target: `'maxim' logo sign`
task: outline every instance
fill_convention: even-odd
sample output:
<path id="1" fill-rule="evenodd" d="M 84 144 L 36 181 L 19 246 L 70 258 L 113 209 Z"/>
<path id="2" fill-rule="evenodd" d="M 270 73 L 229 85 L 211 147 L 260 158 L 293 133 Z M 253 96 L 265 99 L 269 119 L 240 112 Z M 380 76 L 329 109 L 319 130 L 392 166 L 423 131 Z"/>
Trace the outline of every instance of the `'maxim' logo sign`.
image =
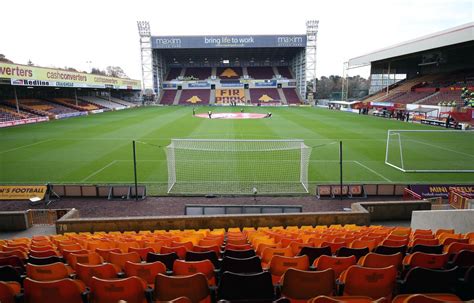
<path id="1" fill-rule="evenodd" d="M 284 36 L 282 37 L 278 37 L 277 40 L 278 45 L 297 46 L 303 46 L 304 42 L 304 38 L 301 36 Z"/>
<path id="2" fill-rule="evenodd" d="M 164 48 L 177 48 L 181 47 L 181 39 L 179 38 L 174 38 L 171 37 L 167 38 L 155 38 L 155 44 L 157 47 Z"/>

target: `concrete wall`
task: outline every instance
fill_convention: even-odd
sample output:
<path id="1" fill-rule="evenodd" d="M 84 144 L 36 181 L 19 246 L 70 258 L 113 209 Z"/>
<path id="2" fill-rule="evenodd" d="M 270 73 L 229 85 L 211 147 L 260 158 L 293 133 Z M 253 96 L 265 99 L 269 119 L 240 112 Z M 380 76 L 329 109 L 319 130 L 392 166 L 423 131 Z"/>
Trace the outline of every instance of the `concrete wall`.
<path id="1" fill-rule="evenodd" d="M 327 212 L 311 213 L 277 214 L 235 215 L 204 216 L 134 217 L 108 218 L 80 218 L 78 210 L 73 209 L 66 215 L 56 222 L 57 233 L 74 232 L 117 231 L 163 230 L 178 229 L 224 228 L 233 227 L 288 226 L 347 224 L 370 225 L 371 220 L 410 220 L 412 209 L 430 209 L 431 203 L 424 201 L 406 201 L 404 202 L 381 202 L 353 203 L 351 212 Z"/>
<path id="2" fill-rule="evenodd" d="M 422 201 L 417 200 L 413 201 L 382 202 L 366 202 L 354 203 L 352 207 L 354 210 L 355 204 L 359 204 L 369 212 L 370 214 L 371 221 L 382 221 L 403 220 L 410 221 L 412 217 L 412 212 L 419 210 L 431 210 L 431 203 L 427 201 Z"/>
<path id="3" fill-rule="evenodd" d="M 422 211 L 414 211 L 411 223 L 411 227 L 415 229 L 430 229 L 434 230 L 442 228 L 451 229 L 455 229 L 455 233 L 465 233 L 474 231 L 474 210 L 467 209 L 465 210 L 444 210 Z"/>
<path id="4" fill-rule="evenodd" d="M 27 211 L 11 211 L 7 212 L 0 212 L 0 232 L 11 231 L 18 231 L 25 230 L 31 227 L 30 222 L 28 218 Z"/>

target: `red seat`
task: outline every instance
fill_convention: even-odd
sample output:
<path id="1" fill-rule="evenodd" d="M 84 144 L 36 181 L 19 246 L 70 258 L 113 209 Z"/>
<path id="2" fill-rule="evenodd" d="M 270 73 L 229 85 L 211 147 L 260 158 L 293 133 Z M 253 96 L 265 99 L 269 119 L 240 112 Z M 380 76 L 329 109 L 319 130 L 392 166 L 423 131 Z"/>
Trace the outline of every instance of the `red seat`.
<path id="1" fill-rule="evenodd" d="M 383 297 L 390 300 L 394 289 L 397 275 L 397 270 L 393 265 L 385 268 L 368 268 L 355 265 L 350 267 L 342 273 L 339 279 L 344 285 L 343 295 L 358 296 L 368 296 L 374 299 L 378 299 Z"/>
<path id="2" fill-rule="evenodd" d="M 25 298 L 24 303 L 49 303 L 56 302 L 79 303 L 83 303 L 82 296 L 86 289 L 85 284 L 79 280 L 66 279 L 51 281 L 38 281 L 27 278 L 24 281 L 24 296 Z"/>
<path id="3" fill-rule="evenodd" d="M 90 303 L 114 303 L 122 301 L 129 303 L 147 303 L 145 292 L 147 285 L 143 279 L 136 277 L 130 277 L 122 279 L 107 280 L 94 277 L 91 279 L 90 292 Z"/>

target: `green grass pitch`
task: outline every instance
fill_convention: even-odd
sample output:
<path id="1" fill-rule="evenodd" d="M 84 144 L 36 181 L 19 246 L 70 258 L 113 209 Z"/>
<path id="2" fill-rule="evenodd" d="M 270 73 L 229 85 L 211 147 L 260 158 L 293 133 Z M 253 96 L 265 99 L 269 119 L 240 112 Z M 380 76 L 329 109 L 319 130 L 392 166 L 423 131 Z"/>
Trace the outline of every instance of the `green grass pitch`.
<path id="1" fill-rule="evenodd" d="M 474 173 L 404 173 L 384 164 L 387 133 L 389 129 L 443 129 L 433 127 L 324 109 L 308 108 L 245 108 L 246 112 L 274 113 L 271 119 L 238 120 L 203 119 L 192 116 L 192 107 L 147 107 L 53 121 L 44 123 L 0 129 L 0 184 L 42 184 L 46 182 L 57 183 L 104 184 L 133 182 L 132 139 L 149 144 L 137 143 L 138 181 L 143 184 L 155 184 L 154 193 L 165 193 L 167 180 L 167 168 L 164 147 L 169 144 L 171 138 L 258 139 L 304 139 L 306 144 L 313 147 L 309 171 L 309 184 L 337 183 L 339 179 L 338 154 L 338 141 L 343 140 L 344 183 L 473 183 Z M 437 148 L 436 144 L 420 145 L 410 160 L 415 162 L 428 160 L 427 155 L 441 155 L 448 153 L 462 167 L 464 161 L 471 169 L 474 158 L 474 144 L 463 139 L 454 142 L 450 148 Z M 239 112 L 240 108 L 211 107 L 213 112 Z M 208 112 L 208 107 L 198 107 L 196 112 Z M 445 155 L 437 159 L 433 161 L 441 161 Z M 314 192 L 314 185 L 309 188 Z"/>

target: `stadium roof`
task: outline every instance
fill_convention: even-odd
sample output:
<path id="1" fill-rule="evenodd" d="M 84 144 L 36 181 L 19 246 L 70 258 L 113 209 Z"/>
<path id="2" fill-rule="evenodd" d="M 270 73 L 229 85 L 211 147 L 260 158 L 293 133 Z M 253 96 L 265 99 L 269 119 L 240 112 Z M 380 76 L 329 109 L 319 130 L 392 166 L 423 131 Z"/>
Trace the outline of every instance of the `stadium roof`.
<path id="1" fill-rule="evenodd" d="M 471 41 L 474 41 L 474 22 L 469 23 L 458 26 L 414 39 L 407 41 L 381 49 L 375 51 L 364 55 L 353 58 L 348 61 L 348 68 L 354 68 L 371 64 L 373 62 L 392 58 L 414 53 L 448 46 Z"/>

